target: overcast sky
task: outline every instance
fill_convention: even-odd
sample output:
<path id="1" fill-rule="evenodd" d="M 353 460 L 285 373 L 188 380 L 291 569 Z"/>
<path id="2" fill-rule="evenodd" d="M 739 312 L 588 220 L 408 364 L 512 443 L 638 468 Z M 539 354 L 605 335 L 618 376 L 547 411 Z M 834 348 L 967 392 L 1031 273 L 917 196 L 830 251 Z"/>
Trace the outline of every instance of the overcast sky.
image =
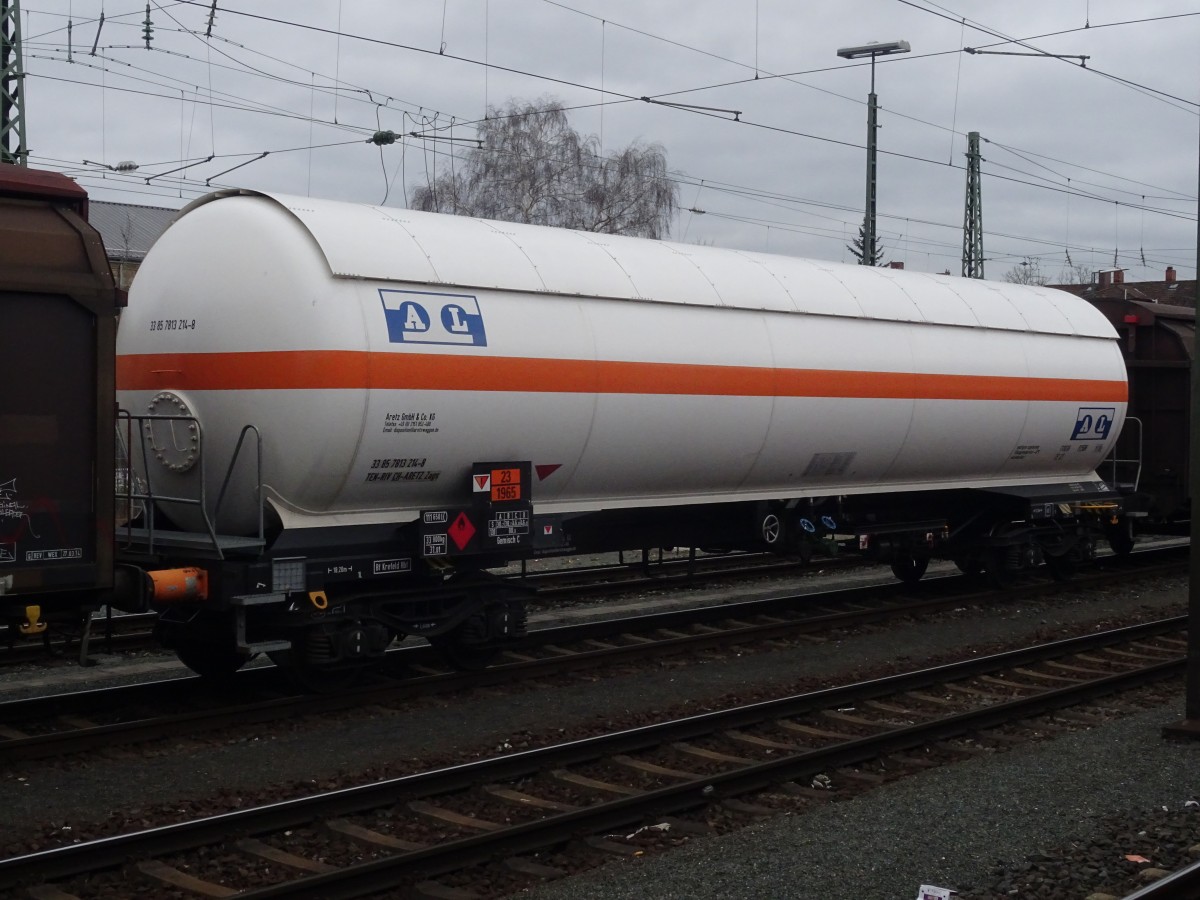
<path id="1" fill-rule="evenodd" d="M 979 131 L 984 139 L 982 198 L 986 275 L 995 280 L 1029 257 L 1055 282 L 1069 262 L 1095 270 L 1123 266 L 1129 280 L 1161 279 L 1168 264 L 1195 277 L 1200 3 L 1177 0 L 1004 0 L 561 0 L 290 0 L 218 0 L 209 38 L 210 2 L 151 2 L 152 49 L 144 45 L 145 0 L 21 0 L 26 71 L 26 126 L 32 166 L 69 172 L 100 200 L 177 207 L 213 188 L 235 186 L 402 207 L 408 188 L 445 169 L 467 145 L 431 137 L 469 138 L 488 105 L 552 95 L 570 108 L 573 125 L 614 150 L 636 139 L 662 144 L 682 191 L 672 239 L 851 262 L 846 246 L 862 222 L 869 64 L 838 59 L 838 47 L 906 39 L 912 53 L 878 61 L 875 74 L 880 110 L 878 210 L 885 257 L 917 270 L 960 273 L 967 131 Z M 963 47 L 1089 56 L 1086 63 L 1040 56 L 967 54 Z M 427 135 L 380 148 L 366 141 L 379 128 Z M 139 165 L 132 174 L 109 171 L 125 160 Z M 707 110 L 642 102 L 642 96 Z"/>

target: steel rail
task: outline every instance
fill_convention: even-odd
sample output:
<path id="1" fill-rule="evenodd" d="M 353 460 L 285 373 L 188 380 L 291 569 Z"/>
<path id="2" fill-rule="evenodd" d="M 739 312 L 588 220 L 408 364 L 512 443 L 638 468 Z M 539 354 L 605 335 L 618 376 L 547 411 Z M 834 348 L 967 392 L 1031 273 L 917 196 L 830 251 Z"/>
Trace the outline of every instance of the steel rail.
<path id="1" fill-rule="evenodd" d="M 795 559 L 777 557 L 768 553 L 735 552 L 726 554 L 714 554 L 696 559 L 699 570 L 688 569 L 690 562 L 687 558 L 590 565 L 534 572 L 505 574 L 506 578 L 533 588 L 532 604 L 553 603 L 556 598 L 590 593 L 598 596 L 677 584 L 694 584 L 721 581 L 739 577 L 776 576 L 812 567 Z M 92 638 L 112 651 L 128 651 L 159 648 L 152 631 L 124 633 L 119 629 L 155 622 L 157 613 L 139 613 L 112 617 L 118 631 Z M 57 656 L 71 650 L 73 639 L 68 636 L 64 639 L 53 640 L 48 652 L 45 643 L 26 640 L 0 648 L 0 670 L 7 666 L 40 661 L 47 656 Z M 819 562 L 822 572 L 861 567 L 866 561 L 856 556 L 822 558 Z M 624 574 L 648 567 L 656 573 L 609 581 L 591 581 L 577 582 L 572 579 Z M 1175 546 L 1135 551 L 1134 557 L 1172 552 Z"/>
<path id="2" fill-rule="evenodd" d="M 852 588 L 819 595 L 796 595 L 544 629 L 512 647 L 516 651 L 642 634 L 722 620 L 737 621 L 789 608 L 797 602 L 852 605 L 848 611 L 804 616 L 793 620 L 751 623 L 710 631 L 652 639 L 642 642 L 498 664 L 482 671 L 427 675 L 330 694 L 301 694 L 81 728 L 0 740 L 0 761 L 11 762 L 111 747 L 115 743 L 130 744 L 203 731 L 277 720 L 293 713 L 316 714 L 463 689 L 508 684 L 518 680 L 550 676 L 619 662 L 624 663 L 869 623 L 977 602 L 997 593 L 987 591 L 918 600 L 904 599 L 902 585 L 884 585 L 886 603 L 869 609 L 856 606 L 859 602 L 879 600 L 880 587 Z M 136 703 L 152 703 L 166 696 L 176 698 L 180 689 L 200 684 L 199 678 L 183 678 L 0 703 L 0 722 L 16 727 L 23 721 L 69 715 L 80 716 L 95 708 L 128 708 Z M 394 651 L 398 660 L 423 665 L 436 659 L 434 651 L 422 646 Z M 276 677 L 273 668 L 265 667 L 242 674 L 269 681 Z M 260 682 L 239 677 L 236 689 L 238 697 Z M 961 578 L 945 578 L 946 585 L 961 584 Z M 1057 589 L 1052 582 L 1037 590 Z M 1111 574 L 1096 578 L 1111 582 Z"/>
<path id="3" fill-rule="evenodd" d="M 150 613 L 115 615 L 111 619 L 101 616 L 94 617 L 92 621 L 93 633 L 91 640 L 92 645 L 110 646 L 115 650 L 129 650 L 152 646 L 150 627 L 158 615 Z M 0 668 L 28 663 L 77 653 L 80 638 L 76 635 L 53 631 L 49 640 L 25 638 L 0 648 Z"/>
<path id="4" fill-rule="evenodd" d="M 552 676 L 620 662 L 630 662 L 812 632 L 936 610 L 966 602 L 961 595 L 809 616 L 789 621 L 749 624 L 720 630 L 653 639 L 643 643 L 576 651 L 569 654 L 494 664 L 486 670 L 425 675 L 329 694 L 302 694 L 186 711 L 181 713 L 0 740 L 0 762 L 6 763 L 111 747 L 116 742 L 127 744 L 279 719 L 294 713 L 317 714 L 466 689 L 510 684 L 518 680 Z M 128 708 L 133 704 L 177 697 L 180 689 L 202 685 L 196 676 L 0 703 L 0 722 L 16 728 L 24 721 L 83 715 L 96 708 Z M 681 611 L 544 629 L 513 649 L 525 650 L 667 629 L 671 626 L 698 621 L 693 609 L 691 617 Z M 759 616 L 792 598 L 773 598 L 767 601 L 752 601 L 732 607 L 709 607 L 699 622 L 738 618 L 733 609 Z M 437 662 L 438 656 L 431 648 L 420 646 L 394 651 L 402 663 L 421 664 Z M 274 666 L 248 672 L 277 687 Z M 239 677 L 235 695 L 242 696 L 246 681 Z"/>
<path id="5" fill-rule="evenodd" d="M 544 770 L 594 761 L 616 753 L 630 753 L 677 741 L 957 680 L 1185 629 L 1187 617 L 1175 617 L 882 678 L 535 749 L 255 808 L 0 860 L 0 886 L 60 879 L 117 865 L 133 856 L 145 858 L 194 849 L 238 835 L 301 827 L 316 819 L 348 815 L 418 797 L 447 793 L 474 784 L 525 777 Z M 391 885 L 415 868 L 426 874 L 461 868 L 465 859 L 561 843 L 565 835 L 581 831 L 598 831 L 633 822 L 652 811 L 656 815 L 700 805 L 713 799 L 753 790 L 834 765 L 845 765 L 1080 702 L 1084 699 L 1168 676 L 1182 669 L 1187 659 L 1178 657 L 1126 672 L 843 743 L 700 778 L 694 781 L 524 824 L 496 836 L 473 837 L 268 888 L 247 890 L 244 897 L 309 896 L 350 897 Z"/>
<path id="6" fill-rule="evenodd" d="M 1200 895 L 1200 862 L 1196 862 L 1174 872 L 1126 896 L 1125 900 L 1193 900 Z"/>
<path id="7" fill-rule="evenodd" d="M 851 605 L 898 600 L 911 602 L 903 610 L 933 608 L 952 599 L 969 603 L 995 594 L 991 591 L 974 591 L 949 598 L 942 597 L 913 600 L 897 582 L 837 588 L 823 592 L 782 594 L 751 600 L 652 612 L 535 629 L 527 636 L 507 644 L 505 648 L 517 651 L 537 649 L 548 644 L 565 644 L 616 638 L 623 634 L 676 629 L 728 619 L 743 619 L 783 612 L 803 612 L 808 606 Z M 153 682 L 56 694 L 0 702 L 0 723 L 16 717 L 45 717 L 78 711 L 105 695 L 122 704 L 155 699 L 155 693 L 173 693 L 184 687 L 204 684 L 201 676 L 183 675 Z M 388 652 L 388 660 L 399 667 L 436 665 L 442 657 L 425 643 L 395 648 Z M 264 665 L 236 673 L 237 691 L 256 688 L 258 682 L 274 680 L 275 665 Z M 839 614 L 856 621 L 859 614 L 868 615 L 869 610 L 859 609 L 812 619 L 837 624 Z M 954 584 L 963 584 L 959 577 L 926 580 L 926 589 Z M 880 606 L 881 613 L 893 607 Z M 511 664 L 493 668 L 514 668 Z"/>
<path id="8" fill-rule="evenodd" d="M 699 557 L 693 562 L 686 558 L 589 565 L 507 574 L 502 577 L 534 590 L 530 601 L 535 604 L 550 603 L 559 598 L 593 594 L 597 596 L 677 584 L 704 584 L 743 577 L 776 576 L 806 568 L 801 561 L 764 553 L 726 553 Z M 152 627 L 157 618 L 157 612 L 113 616 L 111 620 L 101 617 L 93 619 L 93 628 L 102 625 L 113 632 L 96 635 L 92 640 L 112 652 L 160 648 L 153 635 Z M 49 644 L 41 640 L 25 639 L 0 648 L 0 668 L 34 662 L 72 652 L 78 641 L 73 635 L 52 636 Z M 823 559 L 823 569 L 847 568 L 863 564 L 859 557 Z M 125 631 L 131 627 L 144 629 L 139 631 Z M 612 580 L 601 580 L 607 576 L 618 576 Z"/>
<path id="9" fill-rule="evenodd" d="M 752 792 L 831 768 L 846 766 L 1046 712 L 1163 678 L 1182 670 L 1187 660 L 1182 657 L 1138 670 L 982 708 L 949 717 L 696 779 L 675 785 L 518 825 L 496 833 L 487 833 L 262 888 L 242 890 L 237 896 L 246 900 L 287 897 L 357 898 L 406 883 L 416 874 L 428 877 L 455 871 L 507 854 L 526 853 L 562 843 L 564 834 L 594 833 L 637 824 L 648 815 L 659 816 L 681 812 L 728 797 Z"/>
<path id="10" fill-rule="evenodd" d="M 604 566 L 585 567 L 506 576 L 521 584 L 534 587 L 533 602 L 538 603 L 575 595 L 620 593 L 680 584 L 695 584 L 728 580 L 734 578 L 775 577 L 794 572 L 814 572 L 815 566 L 795 558 L 762 555 L 764 559 L 758 562 L 748 562 L 758 554 L 698 558 L 693 565 L 687 558 Z M 827 571 L 851 569 L 863 566 L 869 562 L 855 555 L 820 559 L 820 569 Z M 581 576 L 593 578 L 607 573 L 624 576 L 611 581 L 576 581 Z"/>

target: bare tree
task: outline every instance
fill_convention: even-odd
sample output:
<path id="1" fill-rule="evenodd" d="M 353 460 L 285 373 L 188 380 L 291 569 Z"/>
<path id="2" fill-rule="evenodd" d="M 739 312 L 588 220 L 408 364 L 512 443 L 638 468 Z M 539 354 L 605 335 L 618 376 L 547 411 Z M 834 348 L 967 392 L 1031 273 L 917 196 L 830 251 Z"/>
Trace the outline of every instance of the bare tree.
<path id="1" fill-rule="evenodd" d="M 1071 264 L 1063 268 L 1060 274 L 1060 284 L 1087 284 L 1093 282 L 1093 272 L 1088 266 L 1081 264 Z"/>
<path id="2" fill-rule="evenodd" d="M 1026 257 L 1023 261 L 1006 272 L 1003 277 L 1006 282 L 1019 284 L 1034 285 L 1044 285 L 1049 282 L 1049 278 L 1040 272 L 1040 263 L 1036 258 Z"/>
<path id="3" fill-rule="evenodd" d="M 636 141 L 623 149 L 601 157 L 598 138 L 581 135 L 571 127 L 561 103 L 551 97 L 529 102 L 510 100 L 502 110 L 490 106 L 487 117 L 478 127 L 479 146 L 451 170 L 414 187 L 411 208 L 519 222 L 653 238 L 667 237 L 678 202 L 678 186 L 668 177 L 665 150 L 659 145 Z"/>

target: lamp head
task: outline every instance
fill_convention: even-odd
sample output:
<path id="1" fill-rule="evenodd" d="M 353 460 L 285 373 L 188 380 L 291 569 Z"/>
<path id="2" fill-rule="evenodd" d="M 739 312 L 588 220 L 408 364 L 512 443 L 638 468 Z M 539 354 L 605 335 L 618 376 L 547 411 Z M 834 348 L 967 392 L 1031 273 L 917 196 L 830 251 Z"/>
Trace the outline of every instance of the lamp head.
<path id="1" fill-rule="evenodd" d="M 911 48 L 909 42 L 901 40 L 881 43 L 873 42 L 864 45 L 841 48 L 837 52 L 837 56 L 846 59 L 854 59 L 884 55 L 889 55 L 910 52 Z"/>

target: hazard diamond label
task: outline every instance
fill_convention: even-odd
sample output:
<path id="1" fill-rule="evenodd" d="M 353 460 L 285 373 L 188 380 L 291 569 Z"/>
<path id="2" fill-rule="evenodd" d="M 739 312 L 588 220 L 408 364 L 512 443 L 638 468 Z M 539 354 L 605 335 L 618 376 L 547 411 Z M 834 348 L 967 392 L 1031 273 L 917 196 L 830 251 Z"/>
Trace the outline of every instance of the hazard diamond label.
<path id="1" fill-rule="evenodd" d="M 491 478 L 490 474 L 477 474 L 473 476 L 473 490 L 475 493 L 488 492 L 490 487 L 490 482 Z"/>
<path id="2" fill-rule="evenodd" d="M 460 512 L 447 531 L 448 535 L 453 540 L 459 551 L 463 550 L 471 540 L 477 530 L 465 512 Z"/>

